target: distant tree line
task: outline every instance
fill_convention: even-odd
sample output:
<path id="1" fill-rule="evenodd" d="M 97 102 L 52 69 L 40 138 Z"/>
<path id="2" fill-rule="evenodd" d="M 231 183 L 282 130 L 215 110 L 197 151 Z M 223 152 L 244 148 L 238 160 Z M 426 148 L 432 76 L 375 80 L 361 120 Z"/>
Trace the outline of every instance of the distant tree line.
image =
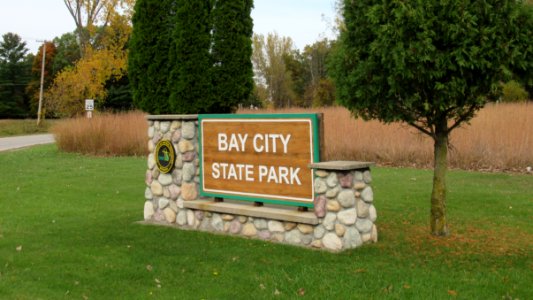
<path id="1" fill-rule="evenodd" d="M 95 99 L 98 110 L 116 110 L 141 109 L 150 113 L 174 113 L 233 112 L 239 107 L 317 107 L 335 105 L 339 94 L 333 80 L 338 64 L 333 60 L 342 49 L 339 41 L 323 39 L 297 50 L 291 38 L 274 33 L 253 35 L 253 21 L 250 16 L 253 0 L 136 0 L 65 0 L 65 4 L 76 23 L 76 29 L 45 43 L 46 55 L 44 74 L 44 102 L 43 113 L 48 117 L 73 116 L 84 112 L 84 99 Z M 35 53 L 30 53 L 21 37 L 14 33 L 5 33 L 0 41 L 0 118 L 23 118 L 36 116 L 39 93 L 43 46 Z M 500 93 L 494 94 L 490 101 L 525 101 L 533 96 L 533 71 L 525 65 L 530 57 L 504 68 L 505 76 L 498 82 Z M 529 23 L 533 18 L 530 0 L 524 6 L 521 13 Z M 346 26 L 341 16 L 337 25 L 341 29 Z M 500 51 L 498 46 L 490 51 Z M 361 2 L 363 7 L 371 4 Z"/>
<path id="2" fill-rule="evenodd" d="M 88 98 L 95 99 L 100 110 L 124 110 L 133 108 L 126 67 L 127 53 L 127 44 L 131 30 L 130 24 L 132 0 L 65 0 L 64 2 L 76 23 L 76 30 L 44 43 L 35 54 L 29 54 L 25 42 L 15 33 L 4 34 L 0 43 L 0 106 L 0 118 L 23 118 L 36 116 L 40 85 L 41 69 L 43 57 L 43 46 L 45 51 L 43 115 L 50 117 L 72 116 L 84 112 L 84 100 Z"/>
<path id="3" fill-rule="evenodd" d="M 253 105 L 270 105 L 276 108 L 297 106 L 302 107 L 317 107 L 333 105 L 335 101 L 335 89 L 329 73 L 328 61 L 336 42 L 325 39 L 318 41 L 311 45 L 305 46 L 304 50 L 300 51 L 294 47 L 292 39 L 288 37 L 281 37 L 276 33 L 271 33 L 265 36 L 259 34 L 254 36 L 253 41 L 254 48 L 253 61 L 256 72 L 256 83 L 254 91 Z"/>
<path id="4" fill-rule="evenodd" d="M 0 43 L 0 118 L 14 117 L 18 118 L 26 116 L 28 107 L 29 99 L 25 91 L 25 88 L 31 80 L 31 66 L 33 61 L 33 57 L 27 54 L 28 50 L 25 44 L 18 35 L 11 33 L 3 34 L 3 39 Z"/>

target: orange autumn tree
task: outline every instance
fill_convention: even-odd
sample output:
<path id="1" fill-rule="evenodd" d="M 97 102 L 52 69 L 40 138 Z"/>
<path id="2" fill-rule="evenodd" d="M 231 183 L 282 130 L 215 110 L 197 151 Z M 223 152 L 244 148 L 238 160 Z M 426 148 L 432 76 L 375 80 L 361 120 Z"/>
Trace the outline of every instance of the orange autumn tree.
<path id="1" fill-rule="evenodd" d="M 131 34 L 130 15 L 116 13 L 108 22 L 104 28 L 100 28 L 99 41 L 97 44 L 93 45 L 86 44 L 81 59 L 77 61 L 73 67 L 67 68 L 58 73 L 54 80 L 53 84 L 47 91 L 45 97 L 47 111 L 53 111 L 58 116 L 73 116 L 83 113 L 85 109 L 84 104 L 85 99 L 95 99 L 96 103 L 100 103 L 105 99 L 106 93 L 105 86 L 106 82 L 112 79 L 119 79 L 126 74 L 127 68 L 127 56 L 126 45 Z"/>

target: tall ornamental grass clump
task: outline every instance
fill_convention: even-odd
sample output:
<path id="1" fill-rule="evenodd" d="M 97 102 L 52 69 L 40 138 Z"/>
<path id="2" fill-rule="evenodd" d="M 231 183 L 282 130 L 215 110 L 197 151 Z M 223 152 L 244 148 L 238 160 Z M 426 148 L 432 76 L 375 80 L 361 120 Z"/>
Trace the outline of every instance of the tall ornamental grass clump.
<path id="1" fill-rule="evenodd" d="M 145 119 L 145 114 L 141 112 L 129 112 L 117 114 L 106 114 L 96 115 L 90 119 L 82 117 L 64 120 L 55 125 L 52 129 L 58 148 L 63 151 L 72 152 L 100 156 L 131 156 L 144 155 L 147 151 L 146 141 L 147 123 Z"/>

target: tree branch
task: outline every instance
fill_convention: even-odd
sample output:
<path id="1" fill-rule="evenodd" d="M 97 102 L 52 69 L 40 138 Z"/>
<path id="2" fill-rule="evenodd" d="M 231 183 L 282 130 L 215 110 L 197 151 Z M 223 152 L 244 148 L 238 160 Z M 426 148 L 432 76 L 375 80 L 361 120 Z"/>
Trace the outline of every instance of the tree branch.
<path id="1" fill-rule="evenodd" d="M 472 104 L 466 113 L 460 115 L 459 118 L 457 118 L 453 125 L 447 129 L 447 133 L 449 134 L 450 132 L 456 128 L 462 124 L 460 123 L 462 123 L 470 118 L 478 107 L 478 105 L 476 104 Z"/>
<path id="2" fill-rule="evenodd" d="M 432 138 L 434 138 L 434 134 L 432 128 L 431 131 L 419 125 L 414 122 L 407 122 L 407 124 L 415 128 L 425 134 L 431 137 Z"/>
<path id="3" fill-rule="evenodd" d="M 80 28 L 81 26 L 81 25 L 78 21 L 78 16 L 76 12 L 74 11 L 79 11 L 78 7 L 76 7 L 76 10 L 72 5 L 72 4 L 70 0 L 64 0 L 64 2 L 69 12 L 73 18 L 75 22 L 77 28 Z"/>

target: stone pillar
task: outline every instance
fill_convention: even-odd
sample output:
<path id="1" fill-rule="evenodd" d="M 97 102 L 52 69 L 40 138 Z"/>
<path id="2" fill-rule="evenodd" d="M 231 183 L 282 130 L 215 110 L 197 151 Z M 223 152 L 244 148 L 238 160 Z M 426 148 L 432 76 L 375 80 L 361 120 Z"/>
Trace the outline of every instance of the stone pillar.
<path id="1" fill-rule="evenodd" d="M 196 200 L 199 196 L 199 177 L 198 134 L 198 115 L 149 115 L 148 120 L 148 162 L 145 180 L 146 185 L 145 194 L 144 219 L 161 222 L 174 223 L 178 220 L 183 220 L 185 212 L 180 215 L 180 211 L 183 207 L 183 201 L 190 200 Z M 155 145 L 162 139 L 172 141 L 176 155 L 174 170 L 167 174 L 162 174 L 157 167 L 154 155 Z"/>
<path id="2" fill-rule="evenodd" d="M 375 223 L 377 216 L 376 210 L 373 204 L 374 199 L 371 184 L 372 179 L 369 167 L 374 164 L 365 162 L 341 161 L 332 161 L 312 164 L 311 168 L 315 169 L 315 213 L 320 219 L 320 224 L 315 229 L 315 238 L 321 237 L 321 242 L 316 242 L 315 246 L 322 247 L 336 251 L 344 249 L 356 248 L 366 242 L 377 242 L 378 236 Z"/>

